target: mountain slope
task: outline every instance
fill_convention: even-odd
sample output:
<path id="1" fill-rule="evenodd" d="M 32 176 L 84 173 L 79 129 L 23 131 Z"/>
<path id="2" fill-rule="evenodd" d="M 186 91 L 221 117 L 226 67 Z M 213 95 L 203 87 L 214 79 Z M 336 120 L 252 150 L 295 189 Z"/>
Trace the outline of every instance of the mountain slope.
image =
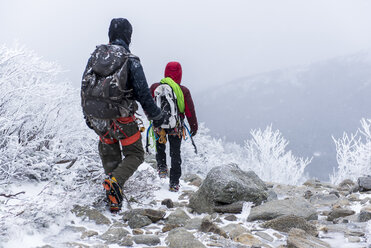
<path id="1" fill-rule="evenodd" d="M 316 63 L 310 65 L 265 73 L 239 79 L 214 88 L 206 93 L 196 95 L 199 104 L 198 108 L 199 116 L 211 130 L 215 134 L 226 137 L 227 141 L 234 141 L 241 143 L 248 138 L 250 129 L 263 128 L 270 124 L 279 129 L 290 142 L 289 148 L 303 156 L 314 156 L 313 162 L 308 166 L 310 175 L 323 179 L 327 179 L 328 175 L 336 164 L 335 148 L 331 136 L 339 137 L 345 131 L 354 131 L 359 125 L 359 120 L 363 117 L 370 117 L 371 95 L 371 56 L 369 52 L 361 52 L 350 56 L 342 57 Z"/>

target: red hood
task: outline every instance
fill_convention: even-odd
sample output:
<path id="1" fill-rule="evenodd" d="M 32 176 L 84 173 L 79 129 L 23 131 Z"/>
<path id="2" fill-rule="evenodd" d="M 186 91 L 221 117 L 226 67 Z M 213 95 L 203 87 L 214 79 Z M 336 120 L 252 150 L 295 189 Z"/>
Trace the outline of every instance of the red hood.
<path id="1" fill-rule="evenodd" d="M 180 63 L 176 62 L 170 62 L 166 65 L 165 72 L 165 77 L 169 77 L 173 79 L 174 81 L 180 85 L 181 84 L 182 74 L 182 69 Z"/>

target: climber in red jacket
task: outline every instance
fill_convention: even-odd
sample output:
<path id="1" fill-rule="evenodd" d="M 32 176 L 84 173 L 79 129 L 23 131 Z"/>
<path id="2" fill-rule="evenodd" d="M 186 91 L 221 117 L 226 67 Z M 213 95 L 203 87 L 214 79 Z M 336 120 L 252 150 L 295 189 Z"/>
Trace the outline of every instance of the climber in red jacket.
<path id="1" fill-rule="evenodd" d="M 198 124 L 193 101 L 189 89 L 181 84 L 182 74 L 182 69 L 180 63 L 176 62 L 169 62 L 165 69 L 165 78 L 169 77 L 180 86 L 184 96 L 184 101 L 185 109 L 184 114 L 179 114 L 182 121 L 186 116 L 190 127 L 190 132 L 191 136 L 196 135 L 198 128 Z M 182 138 L 181 132 L 183 132 L 183 127 L 179 128 L 175 130 L 169 129 L 165 129 L 170 145 L 171 168 L 170 171 L 170 191 L 178 192 L 179 188 L 179 179 L 181 176 L 181 154 L 180 150 Z M 156 141 L 156 145 L 157 151 L 156 156 L 158 172 L 160 178 L 166 178 L 167 174 L 166 153 L 165 154 L 166 145 Z M 150 90 L 153 97 L 154 97 L 154 92 L 161 83 L 155 83 L 151 85 Z"/>

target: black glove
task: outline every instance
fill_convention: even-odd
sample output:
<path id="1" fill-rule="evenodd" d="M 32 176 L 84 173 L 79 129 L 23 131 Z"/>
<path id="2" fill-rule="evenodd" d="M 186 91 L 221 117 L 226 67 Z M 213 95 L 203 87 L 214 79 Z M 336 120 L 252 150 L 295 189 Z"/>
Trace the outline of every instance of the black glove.
<path id="1" fill-rule="evenodd" d="M 190 135 L 191 133 L 191 137 L 195 136 L 197 133 L 197 131 L 195 130 L 191 130 Z"/>
<path id="2" fill-rule="evenodd" d="M 155 120 L 153 120 L 153 126 L 156 128 L 160 127 L 163 123 L 165 118 L 165 115 L 162 111 L 161 114 L 159 118 Z"/>

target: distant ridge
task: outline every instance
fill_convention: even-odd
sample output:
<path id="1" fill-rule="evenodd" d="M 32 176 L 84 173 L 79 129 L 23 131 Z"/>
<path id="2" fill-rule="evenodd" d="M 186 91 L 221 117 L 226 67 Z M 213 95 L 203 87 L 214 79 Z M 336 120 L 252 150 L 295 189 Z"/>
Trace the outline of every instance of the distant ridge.
<path id="1" fill-rule="evenodd" d="M 359 120 L 363 117 L 371 117 L 371 51 L 362 51 L 355 54 L 322 61 L 307 65 L 272 71 L 242 78 L 217 86 L 205 93 L 196 95 L 199 115 L 214 134 L 223 137 L 228 141 L 234 141 L 241 143 L 248 138 L 250 129 L 255 128 L 263 128 L 272 123 L 274 128 L 278 128 L 290 142 L 289 147 L 299 155 L 315 157 L 308 171 L 311 176 L 326 180 L 336 165 L 335 148 L 331 136 L 340 137 L 344 131 L 353 132 L 359 127 Z"/>

